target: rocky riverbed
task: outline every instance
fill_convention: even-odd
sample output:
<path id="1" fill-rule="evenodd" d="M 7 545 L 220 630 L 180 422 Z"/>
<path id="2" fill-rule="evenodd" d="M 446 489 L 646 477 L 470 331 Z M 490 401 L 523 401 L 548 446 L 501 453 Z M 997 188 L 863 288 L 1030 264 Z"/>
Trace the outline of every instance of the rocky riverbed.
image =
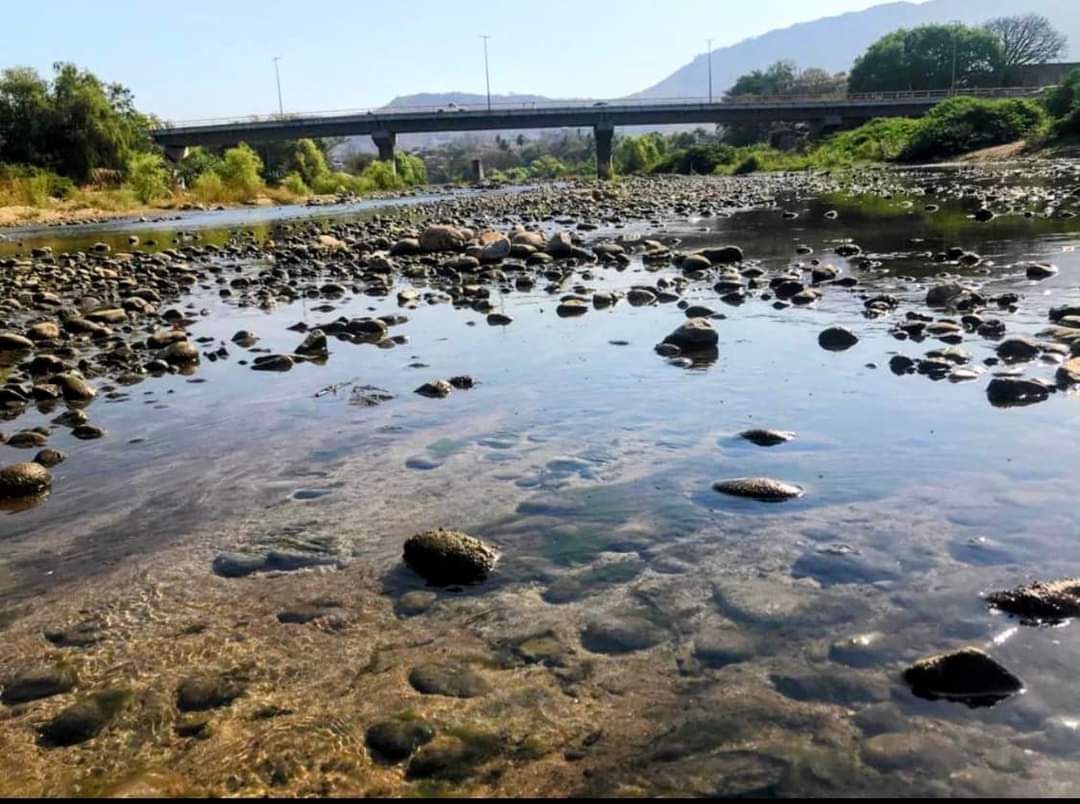
<path id="1" fill-rule="evenodd" d="M 1079 550 L 1071 479 L 1080 347 L 1080 165 L 1046 161 L 1025 166 L 716 178 L 658 178 L 542 187 L 223 227 L 71 229 L 69 239 L 12 229 L 0 247 L 0 346 L 4 364 L 0 544 L 0 791 L 9 794 L 493 794 L 1057 794 L 1076 791 L 1080 734 L 1069 669 L 1080 652 L 1072 617 Z"/>

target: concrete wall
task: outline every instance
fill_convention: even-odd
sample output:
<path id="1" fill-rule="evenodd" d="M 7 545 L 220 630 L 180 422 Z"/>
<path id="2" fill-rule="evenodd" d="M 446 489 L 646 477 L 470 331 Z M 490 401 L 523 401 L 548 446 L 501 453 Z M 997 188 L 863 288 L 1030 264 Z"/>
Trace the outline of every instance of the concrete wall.
<path id="1" fill-rule="evenodd" d="M 1015 85 L 1027 87 L 1049 86 L 1059 83 L 1074 69 L 1080 68 L 1080 62 L 1062 62 L 1060 63 L 1048 63 L 1029 65 L 1019 68 Z"/>

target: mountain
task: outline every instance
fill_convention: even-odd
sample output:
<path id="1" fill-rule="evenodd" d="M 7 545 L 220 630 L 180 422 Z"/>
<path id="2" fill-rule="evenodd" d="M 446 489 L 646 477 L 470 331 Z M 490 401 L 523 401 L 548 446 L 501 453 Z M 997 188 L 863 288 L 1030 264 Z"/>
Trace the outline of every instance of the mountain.
<path id="1" fill-rule="evenodd" d="M 818 67 L 834 72 L 848 71 L 854 61 L 870 44 L 891 31 L 927 24 L 957 21 L 970 25 L 981 24 L 995 17 L 1037 13 L 1045 16 L 1069 38 L 1073 60 L 1080 60 L 1080 0 L 931 0 L 922 3 L 892 2 L 859 11 L 797 24 L 712 51 L 712 76 L 715 96 L 720 96 L 742 74 L 766 67 L 779 60 L 790 59 L 801 68 Z M 664 98 L 698 98 L 706 96 L 708 83 L 708 56 L 702 54 L 653 86 L 627 97 L 633 99 Z M 386 108 L 421 106 L 483 108 L 488 101 L 485 95 L 460 92 L 421 93 L 393 98 Z M 487 141 L 493 140 L 496 132 L 465 134 L 450 133 L 402 135 L 399 139 L 400 148 L 415 149 L 471 137 Z M 492 95 L 492 105 L 553 101 L 558 99 L 528 94 Z M 350 146 L 365 151 L 375 150 L 368 138 L 355 138 Z M 531 139 L 539 135 L 536 131 L 522 132 Z M 660 127 L 667 132 L 675 127 Z"/>
<path id="2" fill-rule="evenodd" d="M 721 94 L 741 75 L 783 59 L 795 61 L 800 68 L 819 67 L 833 72 L 848 71 L 855 59 L 880 37 L 896 29 L 957 20 L 966 24 L 980 24 L 995 17 L 1037 13 L 1044 15 L 1069 38 L 1074 56 L 1080 55 L 1080 0 L 931 0 L 924 3 L 896 2 L 778 29 L 712 52 L 712 74 L 715 94 Z M 708 77 L 707 55 L 702 54 L 660 82 L 629 97 L 641 98 L 702 97 L 707 93 Z"/>

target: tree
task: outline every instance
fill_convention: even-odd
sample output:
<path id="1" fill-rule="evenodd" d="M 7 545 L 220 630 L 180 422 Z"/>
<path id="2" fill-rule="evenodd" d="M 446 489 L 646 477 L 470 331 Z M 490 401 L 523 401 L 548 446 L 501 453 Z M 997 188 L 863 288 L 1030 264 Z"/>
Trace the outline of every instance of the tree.
<path id="1" fill-rule="evenodd" d="M 939 90 L 952 88 L 955 69 L 955 86 L 959 88 L 990 86 L 999 81 L 1004 63 L 1004 54 L 998 38 L 985 28 L 974 28 L 958 25 L 928 25 L 912 29 L 900 29 L 881 38 L 856 60 L 848 77 L 848 90 L 853 93 L 922 90 Z"/>
<path id="2" fill-rule="evenodd" d="M 846 87 L 846 76 L 842 73 L 833 74 L 819 68 L 808 68 L 800 72 L 793 61 L 778 61 L 764 70 L 755 70 L 739 77 L 724 95 L 728 101 L 744 96 L 769 96 L 792 95 L 839 96 L 844 94 Z M 725 126 L 724 141 L 734 145 L 747 145 L 766 140 L 772 129 L 771 124 L 742 123 Z"/>
<path id="3" fill-rule="evenodd" d="M 79 70 L 75 65 L 61 62 L 54 65 L 54 78 L 50 84 L 29 68 L 9 69 L 0 74 L 0 162 L 30 165 L 55 171 L 79 181 L 87 181 L 98 167 L 124 171 L 133 152 L 150 150 L 152 146 L 147 133 L 154 121 L 136 110 L 130 91 L 117 84 L 106 85 L 91 73 Z"/>
<path id="4" fill-rule="evenodd" d="M 1021 16 L 1001 17 L 990 20 L 984 27 L 997 38 L 1001 46 L 1004 66 L 1008 78 L 1014 78 L 1018 68 L 1026 65 L 1050 62 L 1061 58 L 1067 50 L 1067 37 L 1055 29 L 1047 18 L 1037 14 L 1031 13 Z"/>

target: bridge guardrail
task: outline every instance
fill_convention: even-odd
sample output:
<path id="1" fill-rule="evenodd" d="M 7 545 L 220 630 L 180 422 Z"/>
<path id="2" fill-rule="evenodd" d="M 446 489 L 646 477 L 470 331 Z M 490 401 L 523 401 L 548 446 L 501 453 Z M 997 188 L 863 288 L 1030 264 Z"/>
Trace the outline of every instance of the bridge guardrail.
<path id="1" fill-rule="evenodd" d="M 693 97 L 639 99 L 523 102 L 519 103 L 493 103 L 490 107 L 484 102 L 467 106 L 410 106 L 331 110 L 296 113 L 261 115 L 168 122 L 156 131 L 162 133 L 214 126 L 280 122 L 311 119 L 358 116 L 386 117 L 407 115 L 454 114 L 468 113 L 552 111 L 603 108 L 613 110 L 672 105 L 782 105 L 817 102 L 834 104 L 942 99 L 953 96 L 988 97 L 998 98 L 1034 96 L 1043 91 L 1042 87 L 1009 87 L 948 90 L 927 90 L 871 93 L 800 95 L 746 95 L 716 98 Z"/>

